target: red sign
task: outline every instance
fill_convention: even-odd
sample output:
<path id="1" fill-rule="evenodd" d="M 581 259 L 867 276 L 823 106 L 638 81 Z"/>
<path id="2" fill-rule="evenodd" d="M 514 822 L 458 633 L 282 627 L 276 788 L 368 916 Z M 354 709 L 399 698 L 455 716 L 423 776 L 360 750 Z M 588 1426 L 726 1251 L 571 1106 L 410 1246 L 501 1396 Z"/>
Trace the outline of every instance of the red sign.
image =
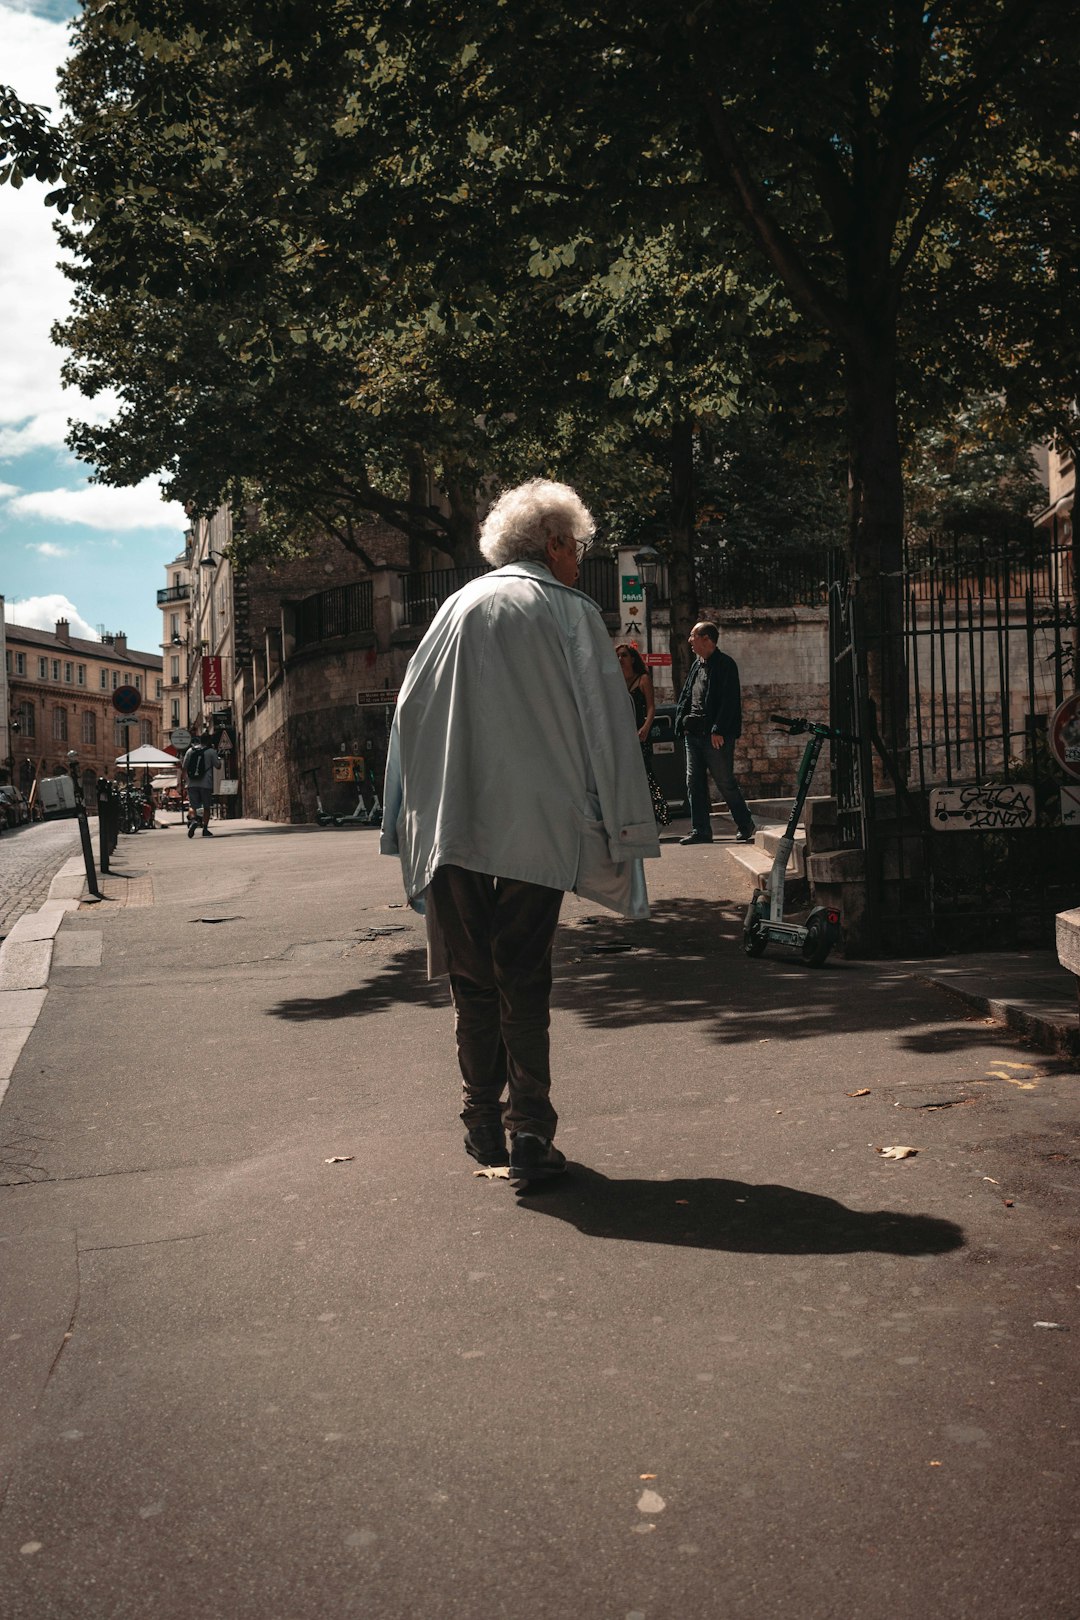
<path id="1" fill-rule="evenodd" d="M 1066 771 L 1080 778 L 1080 693 L 1076 693 L 1062 703 L 1051 718 L 1048 731 L 1048 740 L 1053 755 Z"/>
<path id="2" fill-rule="evenodd" d="M 202 690 L 204 698 L 222 698 L 224 694 L 222 680 L 222 658 L 218 656 L 210 657 L 204 656 L 202 660 Z"/>
<path id="3" fill-rule="evenodd" d="M 670 667 L 672 662 L 672 657 L 670 653 L 648 653 L 644 655 L 644 661 L 647 666 L 654 667 Z"/>

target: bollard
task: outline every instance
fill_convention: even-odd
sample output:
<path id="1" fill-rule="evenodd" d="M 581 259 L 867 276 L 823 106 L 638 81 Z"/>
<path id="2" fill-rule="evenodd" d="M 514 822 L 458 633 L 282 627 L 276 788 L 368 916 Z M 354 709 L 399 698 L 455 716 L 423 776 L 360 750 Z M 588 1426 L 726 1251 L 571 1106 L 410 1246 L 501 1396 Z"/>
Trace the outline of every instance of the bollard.
<path id="1" fill-rule="evenodd" d="M 112 846 L 110 841 L 111 827 L 111 799 L 108 782 L 103 777 L 97 780 L 97 797 L 99 836 L 99 863 L 100 869 L 103 874 L 110 872 L 109 859 Z"/>
<path id="2" fill-rule="evenodd" d="M 77 811 L 86 879 L 90 893 L 99 899 L 103 898 L 97 882 L 92 843 L 85 804 L 80 801 Z"/>

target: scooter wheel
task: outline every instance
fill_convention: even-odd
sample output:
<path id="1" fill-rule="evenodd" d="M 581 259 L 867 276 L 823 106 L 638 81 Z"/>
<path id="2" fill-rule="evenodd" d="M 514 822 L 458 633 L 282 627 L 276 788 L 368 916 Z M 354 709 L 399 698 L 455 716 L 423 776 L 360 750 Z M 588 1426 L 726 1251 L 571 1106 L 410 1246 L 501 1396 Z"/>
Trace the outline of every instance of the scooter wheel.
<path id="1" fill-rule="evenodd" d="M 755 917 L 744 926 L 743 937 L 743 951 L 749 958 L 758 958 L 765 952 L 768 942 L 759 919 Z"/>
<path id="2" fill-rule="evenodd" d="M 807 965 L 815 967 L 823 965 L 831 951 L 833 940 L 827 928 L 815 922 L 810 922 L 802 946 L 802 960 Z"/>

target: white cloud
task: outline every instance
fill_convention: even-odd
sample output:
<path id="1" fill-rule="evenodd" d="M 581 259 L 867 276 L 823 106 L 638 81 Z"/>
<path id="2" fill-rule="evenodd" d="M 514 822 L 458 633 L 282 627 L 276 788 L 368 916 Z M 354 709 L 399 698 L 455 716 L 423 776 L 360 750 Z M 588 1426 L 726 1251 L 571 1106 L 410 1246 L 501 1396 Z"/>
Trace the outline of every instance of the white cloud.
<path id="1" fill-rule="evenodd" d="M 53 632 L 58 619 L 67 619 L 72 634 L 78 638 L 96 641 L 101 639 L 96 630 L 84 620 L 72 602 L 62 593 L 36 596 L 8 603 L 5 609 L 6 623 Z"/>
<path id="2" fill-rule="evenodd" d="M 187 521 L 182 507 L 177 502 L 163 502 L 157 480 L 147 479 L 136 487 L 116 489 L 101 485 L 84 484 L 82 488 L 63 488 L 20 494 L 10 501 L 8 511 L 16 517 L 38 517 L 71 524 L 80 524 L 98 530 L 130 530 L 156 528 L 185 529 Z"/>
<path id="3" fill-rule="evenodd" d="M 0 482 L 0 499 L 5 499 L 19 494 L 19 487 Z"/>
<path id="4" fill-rule="evenodd" d="M 44 542 L 28 546 L 27 548 L 47 558 L 64 558 L 70 556 L 71 552 L 68 548 L 62 547 L 49 542 Z"/>

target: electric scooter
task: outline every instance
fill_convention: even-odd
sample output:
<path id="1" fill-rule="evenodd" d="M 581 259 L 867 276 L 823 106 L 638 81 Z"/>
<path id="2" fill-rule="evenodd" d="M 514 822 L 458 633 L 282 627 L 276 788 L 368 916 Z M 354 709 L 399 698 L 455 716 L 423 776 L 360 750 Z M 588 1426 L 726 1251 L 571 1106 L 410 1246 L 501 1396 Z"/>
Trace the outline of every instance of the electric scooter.
<path id="1" fill-rule="evenodd" d="M 382 807 L 372 780 L 373 801 L 370 811 L 365 804 L 361 784 L 365 777 L 354 766 L 353 779 L 358 795 L 358 803 L 353 812 L 332 818 L 335 826 L 373 826 L 381 824 Z"/>
<path id="2" fill-rule="evenodd" d="M 769 719 L 792 735 L 809 734 L 798 772 L 796 795 L 784 833 L 779 841 L 766 886 L 755 891 L 748 907 L 743 928 L 743 950 L 749 958 L 761 957 L 770 942 L 800 951 L 804 962 L 810 966 L 822 966 L 840 937 L 841 915 L 835 907 L 815 907 L 802 924 L 783 921 L 786 869 L 794 844 L 796 832 L 820 752 L 826 739 L 849 743 L 858 741 L 833 728 L 804 718 L 792 718 L 773 714 Z"/>
<path id="3" fill-rule="evenodd" d="M 322 805 L 317 770 L 312 769 L 302 774 L 312 779 L 315 793 L 316 807 L 315 819 L 320 826 L 377 826 L 381 824 L 382 808 L 377 792 L 370 811 L 366 809 L 357 782 L 358 804 L 355 811 L 345 816 L 337 816 L 326 811 Z"/>

